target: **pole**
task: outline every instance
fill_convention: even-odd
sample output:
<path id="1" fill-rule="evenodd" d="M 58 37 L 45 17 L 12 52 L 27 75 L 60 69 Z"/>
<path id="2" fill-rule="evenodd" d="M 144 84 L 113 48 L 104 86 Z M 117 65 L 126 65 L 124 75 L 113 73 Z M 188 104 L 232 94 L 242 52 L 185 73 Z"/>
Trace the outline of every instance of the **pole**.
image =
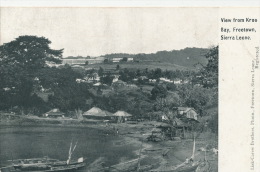
<path id="1" fill-rule="evenodd" d="M 142 147 L 143 142 L 142 140 L 141 147 L 139 153 L 138 162 L 137 167 L 137 171 L 141 170 L 140 169 L 140 160 Z"/>

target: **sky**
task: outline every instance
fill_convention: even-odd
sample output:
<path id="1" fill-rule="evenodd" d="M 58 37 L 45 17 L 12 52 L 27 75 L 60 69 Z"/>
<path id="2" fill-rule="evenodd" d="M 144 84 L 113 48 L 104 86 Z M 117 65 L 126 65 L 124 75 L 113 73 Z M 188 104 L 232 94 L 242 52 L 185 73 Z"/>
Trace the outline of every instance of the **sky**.
<path id="1" fill-rule="evenodd" d="M 187 47 L 195 47 L 206 48 L 218 44 L 218 8 L 157 8 L 148 7 L 144 8 L 124 8 L 120 7 L 114 8 L 83 8 L 43 7 L 18 7 L 3 7 L 0 12 L 1 22 L 0 26 L 1 30 L 0 44 L 9 42 L 21 35 L 33 35 L 47 37 L 51 42 L 51 48 L 56 49 L 64 49 L 63 57 L 72 56 L 98 56 L 113 53 L 128 53 L 132 54 L 143 53 L 153 53 L 165 50 L 169 51 L 183 49 Z"/>

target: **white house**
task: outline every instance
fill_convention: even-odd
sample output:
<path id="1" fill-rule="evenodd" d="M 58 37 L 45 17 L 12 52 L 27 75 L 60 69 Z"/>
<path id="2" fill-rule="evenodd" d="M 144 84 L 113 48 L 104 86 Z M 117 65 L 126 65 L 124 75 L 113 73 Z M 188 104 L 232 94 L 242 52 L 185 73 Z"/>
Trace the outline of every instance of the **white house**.
<path id="1" fill-rule="evenodd" d="M 114 63 L 120 62 L 123 58 L 113 58 L 112 61 Z"/>
<path id="2" fill-rule="evenodd" d="M 129 62 L 133 61 L 134 59 L 132 57 L 128 57 L 127 60 Z"/>
<path id="3" fill-rule="evenodd" d="M 171 83 L 172 83 L 174 82 L 169 79 L 165 78 L 160 78 L 160 81 Z"/>
<path id="4" fill-rule="evenodd" d="M 180 79 L 174 79 L 173 83 L 174 81 L 174 84 L 182 84 L 182 80 Z"/>

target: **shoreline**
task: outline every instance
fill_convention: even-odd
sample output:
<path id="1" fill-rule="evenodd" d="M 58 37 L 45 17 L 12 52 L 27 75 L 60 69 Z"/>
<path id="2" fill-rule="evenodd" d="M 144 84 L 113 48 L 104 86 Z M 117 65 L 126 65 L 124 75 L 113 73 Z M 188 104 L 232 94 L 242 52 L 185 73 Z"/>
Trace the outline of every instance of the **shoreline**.
<path id="1" fill-rule="evenodd" d="M 42 127 L 73 128 L 89 128 L 101 131 L 104 135 L 109 136 L 117 137 L 120 139 L 116 139 L 113 144 L 120 147 L 121 146 L 130 145 L 134 148 L 133 152 L 138 160 L 139 156 L 140 158 L 140 166 L 154 165 L 154 169 L 158 170 L 167 168 L 169 169 L 185 161 L 186 158 L 191 156 L 192 150 L 193 141 L 189 139 L 181 140 L 164 140 L 157 142 L 152 142 L 147 140 L 147 137 L 151 134 L 153 129 L 157 127 L 158 122 L 150 121 L 139 122 L 135 124 L 125 123 L 114 123 L 107 125 L 101 121 L 98 123 L 93 123 L 93 121 L 83 120 L 82 121 L 76 120 L 67 120 L 72 123 L 62 123 L 58 124 L 48 123 L 49 122 L 56 122 L 60 120 L 54 119 L 45 119 L 41 120 L 37 119 L 31 119 L 26 117 L 22 117 L 22 118 L 5 121 L 1 120 L 0 124 L 1 128 L 10 126 L 17 127 Z M 205 139 L 199 139 L 196 144 L 197 144 L 196 149 L 197 160 L 204 158 L 204 153 L 197 151 L 201 147 L 205 147 L 209 144 L 211 144 L 209 140 Z M 210 154 L 208 159 L 211 160 L 214 167 L 213 169 L 217 169 L 217 156 Z M 102 164 L 102 158 L 100 158 L 88 165 L 91 167 L 92 165 L 94 172 L 96 166 Z M 122 157 L 117 165 L 121 167 L 124 163 L 131 160 L 125 158 L 127 157 Z M 138 161 L 134 160 L 133 164 L 127 164 L 129 169 L 133 167 L 137 167 L 136 164 L 139 160 Z M 118 135 L 116 131 L 116 130 L 118 130 Z"/>

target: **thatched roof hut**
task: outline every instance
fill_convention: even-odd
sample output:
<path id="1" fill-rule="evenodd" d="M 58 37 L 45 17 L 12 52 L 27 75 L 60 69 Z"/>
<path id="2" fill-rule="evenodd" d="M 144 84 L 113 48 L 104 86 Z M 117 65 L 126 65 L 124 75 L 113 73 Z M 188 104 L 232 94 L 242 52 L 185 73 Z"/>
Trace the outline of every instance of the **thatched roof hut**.
<path id="1" fill-rule="evenodd" d="M 99 109 L 101 108 L 96 107 L 92 107 L 91 109 L 83 113 L 83 116 L 87 117 L 88 116 L 103 117 L 108 117 L 112 116 L 112 113 L 111 113 L 107 111 Z"/>
<path id="2" fill-rule="evenodd" d="M 117 111 L 117 112 L 113 114 L 113 116 L 124 117 L 128 117 L 132 116 L 132 115 L 124 111 Z"/>
<path id="3" fill-rule="evenodd" d="M 116 117 L 117 117 L 117 122 L 119 123 L 126 122 L 128 117 L 131 117 L 132 115 L 124 111 L 117 111 L 117 112 L 112 115 Z"/>

